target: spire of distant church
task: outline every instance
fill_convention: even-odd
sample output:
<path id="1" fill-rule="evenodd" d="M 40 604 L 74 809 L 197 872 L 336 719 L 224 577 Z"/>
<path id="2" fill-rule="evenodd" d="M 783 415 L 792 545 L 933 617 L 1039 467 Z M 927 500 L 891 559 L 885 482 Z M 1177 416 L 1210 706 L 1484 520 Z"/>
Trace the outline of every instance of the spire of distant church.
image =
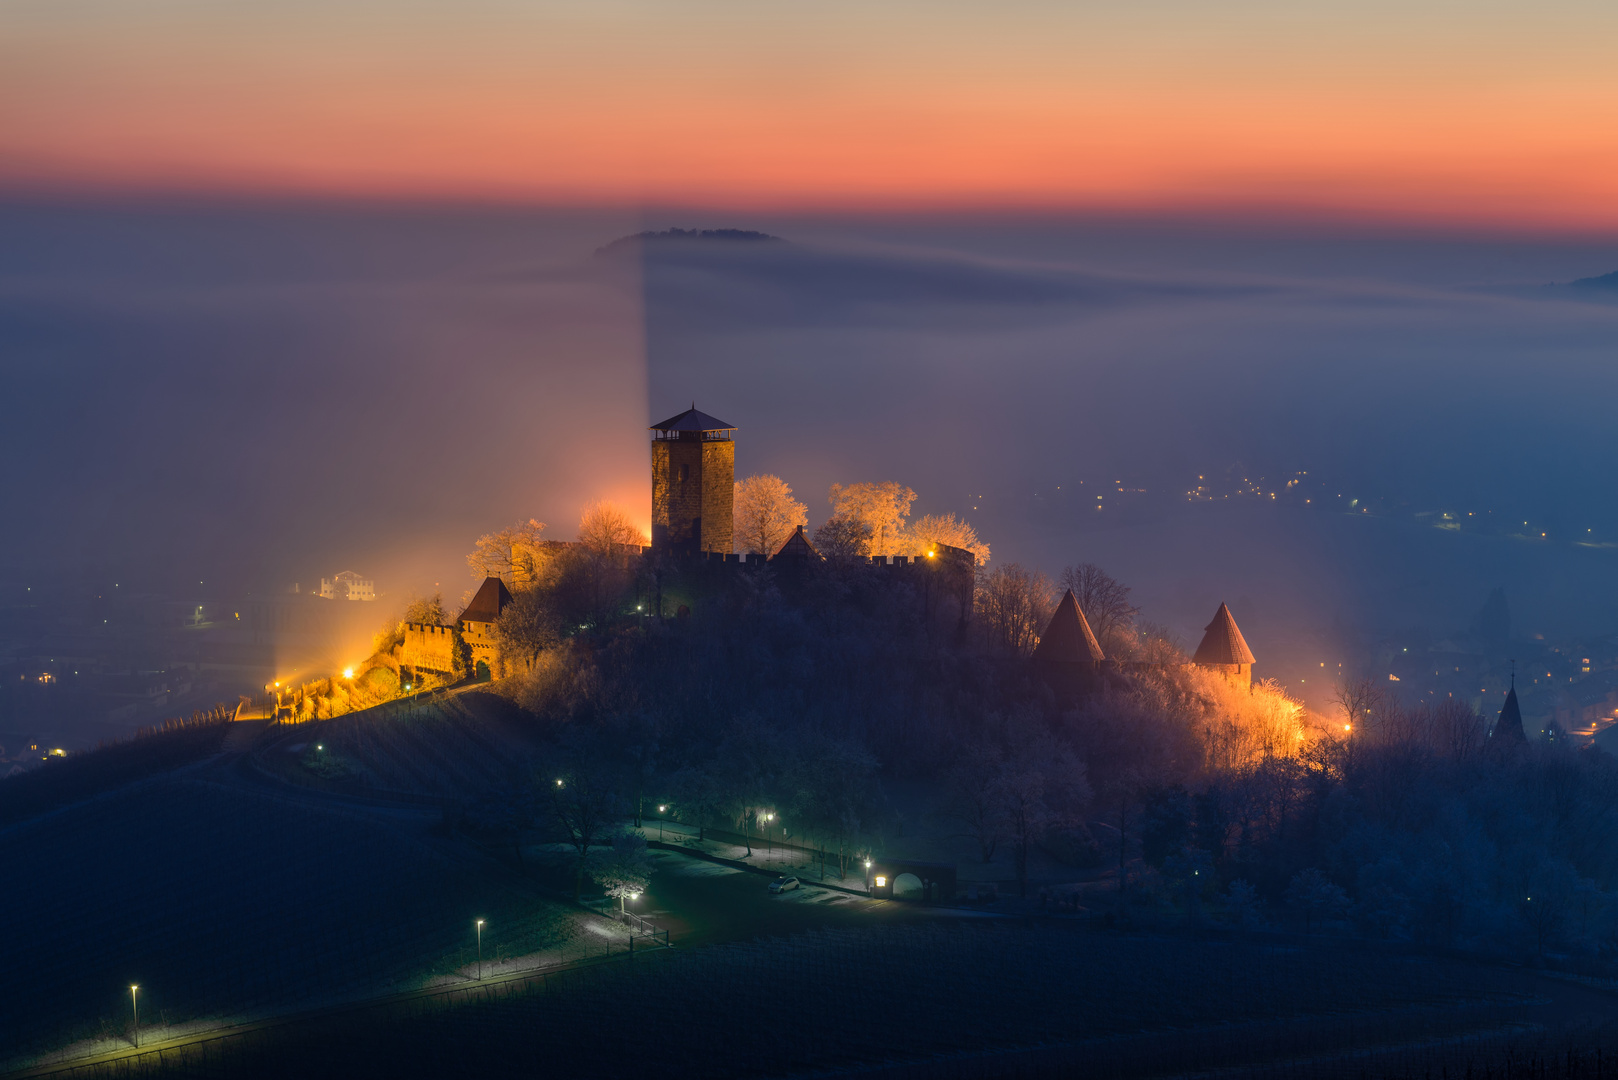
<path id="1" fill-rule="evenodd" d="M 1514 660 L 1512 660 L 1510 687 L 1491 737 L 1505 743 L 1526 743 L 1526 738 L 1518 698 L 1515 691 L 1515 683 Z"/>

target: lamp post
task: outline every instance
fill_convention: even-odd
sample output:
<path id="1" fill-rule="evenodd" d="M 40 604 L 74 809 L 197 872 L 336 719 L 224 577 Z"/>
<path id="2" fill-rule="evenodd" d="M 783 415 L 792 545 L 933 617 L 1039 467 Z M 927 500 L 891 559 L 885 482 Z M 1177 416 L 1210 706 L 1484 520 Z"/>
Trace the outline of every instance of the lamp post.
<path id="1" fill-rule="evenodd" d="M 870 891 L 870 874 L 869 872 L 872 865 L 871 860 L 867 859 L 864 862 L 865 872 L 865 884 L 868 895 Z"/>
<path id="2" fill-rule="evenodd" d="M 767 852 L 770 856 L 773 856 L 773 821 L 775 814 L 772 812 L 762 815 L 766 826 Z"/>
<path id="3" fill-rule="evenodd" d="M 133 1038 L 134 1046 L 138 1049 L 139 1043 L 138 1006 L 138 985 L 132 984 L 130 988 L 132 1000 L 133 1018 Z"/>
<path id="4" fill-rule="evenodd" d="M 659 822 L 659 841 L 662 842 L 663 838 L 663 816 L 667 809 L 667 805 L 658 805 L 658 811 L 660 815 Z"/>
<path id="5" fill-rule="evenodd" d="M 476 920 L 477 950 L 477 979 L 481 982 L 481 932 L 485 923 L 483 919 Z"/>

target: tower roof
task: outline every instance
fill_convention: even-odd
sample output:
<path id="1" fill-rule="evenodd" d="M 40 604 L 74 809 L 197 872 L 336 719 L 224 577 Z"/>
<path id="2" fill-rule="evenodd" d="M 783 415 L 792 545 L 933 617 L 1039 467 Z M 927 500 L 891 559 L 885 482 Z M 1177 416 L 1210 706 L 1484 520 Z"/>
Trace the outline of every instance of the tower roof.
<path id="1" fill-rule="evenodd" d="M 1034 660 L 1054 663 L 1072 663 L 1095 664 L 1105 659 L 1104 654 L 1070 588 L 1065 593 L 1050 621 L 1034 652 Z"/>
<path id="2" fill-rule="evenodd" d="M 650 430 L 665 431 L 734 431 L 735 427 L 696 409 L 693 404 L 692 408 L 660 423 L 652 425 Z"/>
<path id="3" fill-rule="evenodd" d="M 818 560 L 821 556 L 809 540 L 805 532 L 804 526 L 799 524 L 793 534 L 771 558 L 771 562 L 777 559 L 796 560 Z"/>
<path id="4" fill-rule="evenodd" d="M 487 577 L 465 610 L 460 614 L 460 621 L 467 621 L 491 623 L 497 619 L 504 607 L 511 603 L 513 598 L 502 580 L 497 577 Z"/>
<path id="5" fill-rule="evenodd" d="M 1226 604 L 1221 603 L 1213 619 L 1205 629 L 1205 634 L 1193 657 L 1193 663 L 1216 665 L 1250 665 L 1256 662 Z"/>
<path id="6" fill-rule="evenodd" d="M 1526 742 L 1526 736 L 1523 725 L 1518 699 L 1513 685 L 1509 690 L 1495 727 L 1491 735 L 1504 741 L 1515 742 Z"/>

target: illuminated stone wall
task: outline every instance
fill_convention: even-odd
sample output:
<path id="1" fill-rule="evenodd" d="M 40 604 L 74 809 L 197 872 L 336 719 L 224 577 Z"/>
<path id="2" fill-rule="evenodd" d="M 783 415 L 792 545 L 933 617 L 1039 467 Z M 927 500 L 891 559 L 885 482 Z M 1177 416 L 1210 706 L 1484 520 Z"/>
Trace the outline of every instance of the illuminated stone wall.
<path id="1" fill-rule="evenodd" d="M 728 553 L 732 550 L 735 442 L 727 439 L 704 440 L 700 436 L 652 441 L 652 537 L 653 547 Z"/>
<path id="2" fill-rule="evenodd" d="M 406 623 L 405 628 L 405 639 L 400 651 L 400 665 L 414 672 L 422 671 L 448 675 L 453 671 L 454 628 L 434 625 Z"/>

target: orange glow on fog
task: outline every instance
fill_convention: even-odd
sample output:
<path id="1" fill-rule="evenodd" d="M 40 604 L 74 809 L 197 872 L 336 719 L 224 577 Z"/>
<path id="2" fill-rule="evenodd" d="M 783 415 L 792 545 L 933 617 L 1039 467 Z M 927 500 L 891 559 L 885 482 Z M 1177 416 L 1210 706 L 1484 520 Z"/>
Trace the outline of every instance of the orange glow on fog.
<path id="1" fill-rule="evenodd" d="M 1172 7 L 1168 14 L 1011 3 L 991 9 L 831 4 L 800 12 L 698 1 L 677 11 L 644 5 L 498 7 L 481 0 L 436 11 L 342 0 L 317 10 L 221 9 L 85 1 L 32 8 L 13 20 L 0 69 L 0 184 L 629 202 L 641 200 L 783 207 L 1117 206 L 1325 208 L 1381 216 L 1618 226 L 1618 78 L 1602 45 L 1618 33 L 1618 15 L 1553 0 L 1533 12 L 1478 11 L 1466 20 L 1372 5 Z"/>

